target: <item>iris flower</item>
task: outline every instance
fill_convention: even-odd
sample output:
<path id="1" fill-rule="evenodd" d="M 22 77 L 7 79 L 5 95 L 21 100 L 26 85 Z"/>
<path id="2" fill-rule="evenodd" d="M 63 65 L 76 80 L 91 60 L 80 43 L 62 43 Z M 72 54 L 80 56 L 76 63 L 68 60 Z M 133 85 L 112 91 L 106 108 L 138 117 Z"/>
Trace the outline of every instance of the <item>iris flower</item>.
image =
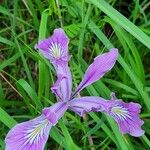
<path id="1" fill-rule="evenodd" d="M 56 72 L 57 78 L 56 83 L 51 87 L 52 92 L 56 95 L 58 102 L 51 106 L 43 109 L 41 115 L 34 119 L 18 124 L 9 131 L 7 135 L 5 140 L 6 144 L 6 150 L 14 150 L 43 150 L 49 136 L 49 132 L 52 126 L 55 126 L 60 118 L 61 118 L 68 109 L 73 111 L 79 115 L 82 116 L 87 113 L 92 111 L 95 112 L 103 112 L 112 117 L 117 123 L 122 134 L 128 133 L 133 136 L 137 137 L 141 136 L 145 133 L 141 128 L 143 121 L 139 117 L 141 107 L 139 104 L 131 102 L 130 103 L 126 103 L 121 100 L 117 99 L 113 92 L 111 100 L 107 100 L 101 97 L 90 96 L 80 97 L 81 98 L 76 97 L 78 93 L 86 87 L 90 85 L 104 76 L 104 74 L 111 70 L 115 63 L 117 59 L 118 55 L 118 51 L 115 47 L 108 52 L 98 56 L 94 59 L 93 63 L 88 67 L 82 80 L 74 92 L 72 92 L 72 78 L 70 70 L 68 64 L 70 57 L 68 53 L 68 47 L 69 39 L 63 30 L 64 29 L 55 29 L 52 36 L 39 42 L 34 48 L 39 49 L 40 53 L 50 61 L 54 67 Z"/>

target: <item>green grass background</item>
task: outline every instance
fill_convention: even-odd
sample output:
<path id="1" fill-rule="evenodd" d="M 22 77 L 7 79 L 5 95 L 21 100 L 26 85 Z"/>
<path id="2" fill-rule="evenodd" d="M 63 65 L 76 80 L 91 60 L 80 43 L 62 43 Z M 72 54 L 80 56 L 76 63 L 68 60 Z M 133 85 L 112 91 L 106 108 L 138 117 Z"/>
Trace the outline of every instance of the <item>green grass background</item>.
<path id="1" fill-rule="evenodd" d="M 101 96 L 105 98 L 110 98 L 110 92 L 115 91 L 118 98 L 122 98 L 126 102 L 132 101 L 142 104 L 141 118 L 145 121 L 143 128 L 146 134 L 139 138 L 135 138 L 128 135 L 122 135 L 118 130 L 116 123 L 110 118 L 100 113 L 91 113 L 86 116 L 86 120 L 76 115 L 72 112 L 68 111 L 55 127 L 52 128 L 45 150 L 111 150 L 149 150 L 150 148 L 150 52 L 150 4 L 149 0 L 133 0 L 129 1 L 117 0 L 45 0 L 21 0 L 23 1 L 15 0 L 1 0 L 0 3 L 0 150 L 3 150 L 5 146 L 4 139 L 8 131 L 18 122 L 22 122 L 36 117 L 40 112 L 42 108 L 56 102 L 55 96 L 51 93 L 50 88 L 56 79 L 54 70 L 48 61 L 40 55 L 34 48 L 35 43 L 39 40 L 51 35 L 54 29 L 62 26 L 70 39 L 69 50 L 71 56 L 70 66 L 73 76 L 74 89 L 82 78 L 85 70 L 92 61 L 94 57 L 104 52 L 113 47 L 118 48 L 120 53 L 118 61 L 113 69 L 103 78 L 80 93 L 81 96 L 88 95 Z"/>

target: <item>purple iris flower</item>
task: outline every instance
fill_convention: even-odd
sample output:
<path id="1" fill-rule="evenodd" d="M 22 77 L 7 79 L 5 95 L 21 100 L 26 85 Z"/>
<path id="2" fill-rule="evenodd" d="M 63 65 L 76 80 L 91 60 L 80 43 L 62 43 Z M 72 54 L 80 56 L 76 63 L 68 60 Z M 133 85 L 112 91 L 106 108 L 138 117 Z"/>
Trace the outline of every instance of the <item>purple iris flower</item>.
<path id="1" fill-rule="evenodd" d="M 41 116 L 29 121 L 22 123 L 18 124 L 13 128 L 8 133 L 5 140 L 6 144 L 6 150 L 14 150 L 43 150 L 45 145 L 48 138 L 51 127 L 56 125 L 58 121 L 64 114 L 68 109 L 73 111 L 81 116 L 87 113 L 92 111 L 97 112 L 103 112 L 110 116 L 114 118 L 118 125 L 120 130 L 123 134 L 128 133 L 133 136 L 137 137 L 141 136 L 145 133 L 141 128 L 143 121 L 139 117 L 141 107 L 139 104 L 131 102 L 127 103 L 117 99 L 113 93 L 111 100 L 107 100 L 101 97 L 97 97 L 91 96 L 76 98 L 76 95 L 83 89 L 98 80 L 113 67 L 117 59 L 118 55 L 118 50 L 115 48 L 111 49 L 110 52 L 105 53 L 96 57 L 93 62 L 88 68 L 81 82 L 74 92 L 72 92 L 72 78 L 70 70 L 68 63 L 70 57 L 68 53 L 68 46 L 69 40 L 65 33 L 64 33 L 63 29 L 59 28 L 54 30 L 54 34 L 50 37 L 41 41 L 35 46 L 40 52 L 45 57 L 50 60 L 54 67 L 57 75 L 57 80 L 55 84 L 51 88 L 52 92 L 57 96 L 58 102 L 51 106 L 43 109 Z"/>

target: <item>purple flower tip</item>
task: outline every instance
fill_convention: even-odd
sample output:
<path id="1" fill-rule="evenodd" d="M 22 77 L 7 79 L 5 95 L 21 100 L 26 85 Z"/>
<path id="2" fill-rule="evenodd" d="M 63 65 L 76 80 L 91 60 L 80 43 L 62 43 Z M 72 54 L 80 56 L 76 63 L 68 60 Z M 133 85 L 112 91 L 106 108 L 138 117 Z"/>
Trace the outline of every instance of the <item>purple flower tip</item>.
<path id="1" fill-rule="evenodd" d="M 42 40 L 37 44 L 35 45 L 35 49 L 39 49 L 39 50 L 43 55 L 45 57 L 51 61 L 52 63 L 57 64 L 57 63 L 61 64 L 63 62 L 67 62 L 69 59 L 68 50 L 68 46 L 69 40 L 63 29 L 59 28 L 57 29 L 55 29 L 53 35 L 50 37 L 46 39 Z"/>
<path id="2" fill-rule="evenodd" d="M 144 134 L 144 130 L 142 130 L 141 126 L 145 123 L 139 118 L 139 114 L 141 110 L 141 106 L 139 104 L 131 102 L 130 103 L 126 103 L 121 100 L 115 100 L 114 97 L 114 93 L 111 101 L 108 108 L 107 109 L 107 113 L 114 118 L 117 123 L 118 123 L 119 127 L 120 130 L 123 134 L 128 133 L 133 136 L 138 137 L 143 135 Z"/>
<path id="3" fill-rule="evenodd" d="M 16 126 L 11 129 L 7 135 L 5 140 L 6 146 L 5 150 L 39 150 L 43 150 L 49 135 L 49 131 L 50 131 L 52 125 L 51 124 L 45 117 L 46 116 L 42 115 L 32 120 L 24 122 L 24 123 L 17 124 Z"/>
<path id="4" fill-rule="evenodd" d="M 43 114 L 35 119 L 18 124 L 10 130 L 6 137 L 5 141 L 6 143 L 6 150 L 12 150 L 13 147 L 13 150 L 43 150 L 49 135 L 49 132 L 52 126 L 56 125 L 56 124 L 58 121 L 64 114 L 68 107 L 69 106 L 65 103 L 63 102 L 59 102 L 49 107 L 43 109 Z"/>

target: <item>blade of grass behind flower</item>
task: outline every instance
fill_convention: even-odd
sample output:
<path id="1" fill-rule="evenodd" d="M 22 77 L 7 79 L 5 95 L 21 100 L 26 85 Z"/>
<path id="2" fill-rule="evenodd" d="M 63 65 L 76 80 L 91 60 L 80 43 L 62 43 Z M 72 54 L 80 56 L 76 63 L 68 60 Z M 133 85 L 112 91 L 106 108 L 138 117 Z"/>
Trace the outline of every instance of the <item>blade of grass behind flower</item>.
<path id="1" fill-rule="evenodd" d="M 90 15 L 90 14 L 92 10 L 91 4 L 89 4 L 88 8 L 86 13 L 85 14 L 84 12 L 84 4 L 86 3 L 83 3 L 82 14 L 82 20 L 83 18 L 82 23 L 81 27 L 82 27 L 80 36 L 79 37 L 79 42 L 78 46 L 79 44 L 78 49 L 78 61 L 81 56 L 82 56 L 83 50 L 84 38 L 85 40 L 84 35 L 85 37 L 86 26 L 87 26 Z M 84 17 L 84 13 L 85 15 Z"/>
<path id="2" fill-rule="evenodd" d="M 23 64 L 24 67 L 27 75 L 27 77 L 31 86 L 33 87 L 31 88 L 35 88 L 34 85 L 34 84 L 31 74 L 29 67 L 24 56 L 24 54 L 19 43 L 17 38 L 15 37 L 17 37 L 14 32 L 15 43 L 20 54 Z"/>
<path id="3" fill-rule="evenodd" d="M 17 52 L 14 55 L 8 59 L 5 60 L 0 64 L 0 71 L 2 70 L 8 66 L 10 66 L 12 63 L 18 60 L 17 59 L 19 59 L 21 57 L 21 53 L 20 52 Z M 25 46 L 21 46 L 21 51 L 23 55 L 27 51 L 28 47 L 33 47 L 33 45 L 34 43 L 32 43 L 27 46 L 26 44 Z M 20 39 L 19 39 L 20 40 Z M 20 41 L 19 42 L 20 42 Z"/>
<path id="4" fill-rule="evenodd" d="M 39 8 L 41 15 L 44 10 L 44 7 L 42 1 L 40 0 L 36 0 L 35 3 L 37 4 L 38 8 L 38 10 Z"/>
<path id="5" fill-rule="evenodd" d="M 66 150 L 82 150 L 75 144 L 74 143 L 72 139 L 71 135 L 70 135 L 68 130 L 64 124 L 63 121 L 59 121 L 59 126 L 60 126 L 62 131 L 65 138 Z"/>
<path id="6" fill-rule="evenodd" d="M 11 128 L 16 124 L 18 123 L 5 111 L 0 107 L 0 121 L 5 124 L 8 128 Z"/>
<path id="7" fill-rule="evenodd" d="M 1 13 L 7 16 L 8 17 L 12 18 L 10 19 L 14 18 L 14 14 L 9 12 L 9 10 L 0 5 L 0 13 Z M 33 26 L 26 21 L 18 17 L 16 17 L 17 21 L 18 21 L 28 26 L 33 28 Z"/>
<path id="8" fill-rule="evenodd" d="M 24 56 L 24 54 L 22 50 L 19 42 L 18 41 L 16 31 L 16 22 L 17 14 L 18 0 L 14 1 L 14 8 L 13 12 L 14 10 L 14 15 L 12 23 L 12 38 L 13 38 L 17 48 L 20 54 L 23 64 L 24 67 L 29 81 L 31 86 L 34 87 L 33 79 L 32 78 L 29 67 L 28 66 L 28 65 Z"/>
<path id="9" fill-rule="evenodd" d="M 105 78 L 101 79 L 106 83 L 107 83 L 114 86 L 114 87 L 118 87 L 118 88 L 130 93 L 134 95 L 138 96 L 138 92 L 134 89 L 118 81 L 113 80 L 111 79 Z"/>
<path id="10" fill-rule="evenodd" d="M 30 10 L 33 20 L 34 26 L 34 28 L 38 28 L 39 26 L 39 21 L 37 17 L 37 12 L 34 8 L 34 6 L 33 1 L 29 0 L 27 1 L 25 1 L 27 5 Z M 41 7 L 42 7 L 42 6 L 41 5 Z"/>
<path id="11" fill-rule="evenodd" d="M 3 140 L 1 138 L 0 140 L 0 149 L 4 149 L 5 144 Z"/>
<path id="12" fill-rule="evenodd" d="M 105 120 L 104 114 L 102 117 L 93 128 L 86 133 L 82 138 L 82 139 L 86 138 L 91 135 L 93 134 L 100 129 L 103 124 Z"/>
<path id="13" fill-rule="evenodd" d="M 149 138 L 145 135 L 142 136 L 142 137 L 146 144 L 150 147 L 150 142 Z"/>
<path id="14" fill-rule="evenodd" d="M 136 38 L 142 43 L 150 49 L 150 37 L 149 37 L 136 26 L 125 17 L 121 14 L 115 9 L 111 6 L 104 0 L 89 0 L 87 1 L 93 4 L 106 14 L 122 27 L 126 30 Z"/>
<path id="15" fill-rule="evenodd" d="M 46 70 L 47 70 L 46 72 L 48 72 L 47 68 L 48 69 L 45 64 L 40 61 L 39 62 L 39 76 L 38 91 L 38 97 L 41 98 L 43 93 L 44 93 L 45 88 L 45 83 L 49 81 L 49 79 L 48 74 L 45 74 L 45 69 Z M 44 11 L 42 14 L 41 19 L 39 31 L 39 41 L 45 38 L 46 37 L 47 27 L 47 23 L 49 14 L 48 13 Z M 49 83 L 46 87 L 49 88 Z"/>
<path id="16" fill-rule="evenodd" d="M 12 32 L 15 33 L 16 27 L 16 22 L 17 18 L 16 20 L 17 16 L 17 10 L 18 4 L 18 0 L 15 0 L 14 3 L 14 7 L 13 12 L 14 16 L 12 22 Z M 12 35 L 14 35 L 13 33 Z M 13 37 L 12 38 L 13 40 Z"/>
<path id="17" fill-rule="evenodd" d="M 3 99 L 5 99 L 4 93 L 2 85 L 2 81 L 0 79 L 0 104 L 1 104 Z"/>
<path id="18" fill-rule="evenodd" d="M 25 80 L 21 79 L 17 82 L 23 89 L 24 89 L 35 104 L 37 109 L 41 111 L 42 107 L 41 101 L 39 99 L 35 91 L 34 92 L 34 88 L 33 90 L 32 88 Z"/>
<path id="19" fill-rule="evenodd" d="M 131 68 L 133 69 L 131 70 L 135 70 L 134 71 L 138 77 L 139 78 L 140 78 L 142 83 L 145 84 L 145 76 L 143 64 L 142 64 L 140 56 L 138 51 L 135 45 L 131 36 L 132 35 L 130 35 L 125 31 L 111 19 L 107 17 L 104 20 L 109 23 L 110 23 L 114 30 L 118 38 L 118 40 L 122 39 L 123 40 L 119 42 L 125 42 L 130 50 L 133 56 L 134 60 L 136 64 L 136 66 Z"/>
<path id="20" fill-rule="evenodd" d="M 14 43 L 11 41 L 7 39 L 0 36 L 0 43 L 2 43 L 10 46 L 14 46 Z"/>

